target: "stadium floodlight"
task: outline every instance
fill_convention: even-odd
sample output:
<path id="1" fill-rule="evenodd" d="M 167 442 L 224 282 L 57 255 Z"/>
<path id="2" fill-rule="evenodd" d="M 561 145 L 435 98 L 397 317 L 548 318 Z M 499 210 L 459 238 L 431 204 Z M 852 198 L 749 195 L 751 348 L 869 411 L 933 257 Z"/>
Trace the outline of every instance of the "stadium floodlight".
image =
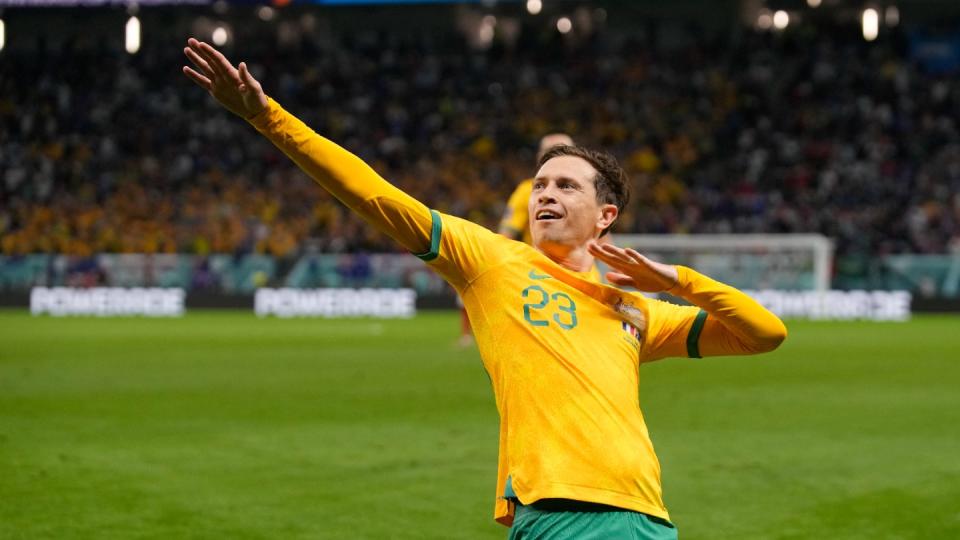
<path id="1" fill-rule="evenodd" d="M 774 13 L 773 18 L 773 24 L 776 29 L 780 30 L 784 30 L 789 24 L 790 19 L 789 14 L 783 10 L 779 10 Z"/>
<path id="2" fill-rule="evenodd" d="M 773 21 L 772 13 L 766 9 L 761 9 L 758 15 L 756 24 L 758 29 L 763 30 L 768 30 L 772 27 Z"/>
<path id="3" fill-rule="evenodd" d="M 812 8 L 816 8 L 820 6 L 821 4 L 821 0 L 807 0 L 807 2 L 808 6 Z"/>
<path id="4" fill-rule="evenodd" d="M 482 20 L 478 30 L 478 41 L 482 47 L 487 47 L 493 40 L 495 33 L 496 18 L 491 15 L 487 15 Z"/>
<path id="5" fill-rule="evenodd" d="M 264 21 L 269 21 L 273 19 L 275 15 L 275 11 L 272 7 L 268 6 L 262 6 L 257 10 L 257 14 L 260 19 Z"/>
<path id="6" fill-rule="evenodd" d="M 131 16 L 128 20 L 125 27 L 125 49 L 130 54 L 134 54 L 138 52 L 141 44 L 141 24 L 139 20 L 136 16 Z"/>
<path id="7" fill-rule="evenodd" d="M 879 15 L 876 9 L 868 8 L 862 12 L 862 32 L 863 36 L 866 41 L 873 41 L 877 38 L 879 30 Z"/>
<path id="8" fill-rule="evenodd" d="M 565 16 L 558 19 L 556 26 L 558 31 L 562 34 L 568 34 L 572 29 L 572 22 L 570 18 Z"/>
<path id="9" fill-rule="evenodd" d="M 536 15 L 540 13 L 542 9 L 542 0 L 527 0 L 526 4 L 526 8 L 528 12 L 532 15 Z"/>
<path id="10" fill-rule="evenodd" d="M 226 29 L 222 26 L 218 26 L 213 30 L 211 38 L 214 44 L 218 46 L 222 46 L 227 43 L 228 39 L 228 34 Z"/>
<path id="11" fill-rule="evenodd" d="M 900 14 L 899 10 L 897 6 L 891 5 L 886 8 L 885 13 L 885 22 L 888 27 L 894 27 L 898 25 L 900 20 Z"/>

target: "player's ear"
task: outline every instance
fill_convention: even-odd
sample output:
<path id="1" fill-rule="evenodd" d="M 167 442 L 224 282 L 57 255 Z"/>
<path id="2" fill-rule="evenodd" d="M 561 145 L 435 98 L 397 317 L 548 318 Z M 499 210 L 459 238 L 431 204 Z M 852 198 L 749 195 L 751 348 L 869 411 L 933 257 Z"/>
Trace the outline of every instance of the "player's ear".
<path id="1" fill-rule="evenodd" d="M 597 224 L 597 228 L 601 231 L 606 229 L 612 225 L 616 220 L 619 214 L 619 211 L 616 205 L 612 204 L 601 204 Z"/>

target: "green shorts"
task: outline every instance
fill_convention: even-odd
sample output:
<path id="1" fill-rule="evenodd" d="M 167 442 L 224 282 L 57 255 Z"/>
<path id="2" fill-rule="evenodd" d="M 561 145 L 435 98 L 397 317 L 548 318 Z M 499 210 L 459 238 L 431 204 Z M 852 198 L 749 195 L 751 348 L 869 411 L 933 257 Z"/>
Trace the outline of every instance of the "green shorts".
<path id="1" fill-rule="evenodd" d="M 603 540 L 614 539 L 637 540 L 677 540 L 678 536 L 676 527 L 666 520 L 638 512 L 569 501 L 539 501 L 531 505 L 517 504 L 514 521 L 509 534 L 509 540 Z"/>

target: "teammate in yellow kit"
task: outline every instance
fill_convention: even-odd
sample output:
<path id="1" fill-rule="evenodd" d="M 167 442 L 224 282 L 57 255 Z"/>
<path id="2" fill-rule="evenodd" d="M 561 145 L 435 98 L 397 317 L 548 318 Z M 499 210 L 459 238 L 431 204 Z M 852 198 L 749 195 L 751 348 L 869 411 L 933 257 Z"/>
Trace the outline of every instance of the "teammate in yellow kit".
<path id="1" fill-rule="evenodd" d="M 684 267 L 657 263 L 634 251 L 595 241 L 613 224 L 628 199 L 626 176 L 610 155 L 571 146 L 553 147 L 541 160 L 528 205 L 533 246 L 511 240 L 465 220 L 433 211 L 382 179 L 360 159 L 317 134 L 267 96 L 242 62 L 237 69 L 213 47 L 191 39 L 184 51 L 197 68 L 184 67 L 184 73 L 234 113 L 246 119 L 315 180 L 357 214 L 427 262 L 461 294 L 475 328 L 478 346 L 493 388 L 500 419 L 499 457 L 494 518 L 510 527 L 511 538 L 577 538 L 589 533 L 597 538 L 677 538 L 661 496 L 660 469 L 638 404 L 639 364 L 667 357 L 693 357 L 764 352 L 776 348 L 787 335 L 783 322 L 741 292 Z M 611 283 L 644 291 L 668 291 L 692 303 L 684 308 L 593 281 L 586 274 L 596 257 L 615 269 L 606 276 Z"/>

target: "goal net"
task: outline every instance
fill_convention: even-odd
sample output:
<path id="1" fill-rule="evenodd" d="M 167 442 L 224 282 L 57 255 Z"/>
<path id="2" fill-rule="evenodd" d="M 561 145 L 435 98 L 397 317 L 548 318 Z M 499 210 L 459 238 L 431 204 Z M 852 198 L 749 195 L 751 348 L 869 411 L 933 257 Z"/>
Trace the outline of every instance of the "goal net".
<path id="1" fill-rule="evenodd" d="M 618 235 L 614 236 L 613 243 L 621 247 L 630 247 L 657 261 L 688 266 L 713 278 L 741 289 L 752 290 L 803 290 L 824 292 L 829 290 L 834 245 L 827 237 L 815 234 L 689 235 Z"/>

